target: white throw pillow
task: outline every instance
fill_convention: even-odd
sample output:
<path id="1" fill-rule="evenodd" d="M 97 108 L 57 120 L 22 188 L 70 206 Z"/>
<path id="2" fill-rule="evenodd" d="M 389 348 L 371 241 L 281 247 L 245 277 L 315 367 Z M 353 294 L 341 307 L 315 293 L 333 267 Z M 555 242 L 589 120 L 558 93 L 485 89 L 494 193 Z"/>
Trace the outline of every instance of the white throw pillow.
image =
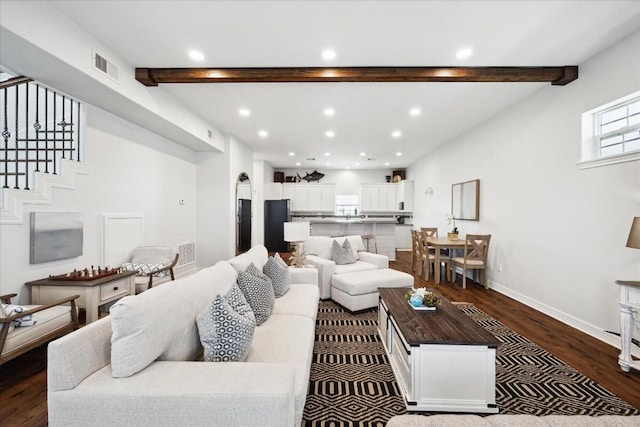
<path id="1" fill-rule="evenodd" d="M 111 343 L 111 368 L 113 377 L 128 377 L 142 370 L 155 360 L 176 360 L 185 361 L 195 359 L 202 351 L 196 320 L 197 315 L 211 303 L 216 295 L 225 295 L 236 281 L 237 273 L 227 261 L 222 261 L 213 266 L 202 270 L 192 276 L 167 283 L 135 296 L 127 296 L 121 299 L 110 308 L 112 332 Z"/>
<path id="2" fill-rule="evenodd" d="M 256 324 L 254 315 L 238 286 L 235 283 L 225 297 L 216 296 L 213 302 L 198 315 L 197 322 L 201 343 L 204 349 L 204 360 L 213 362 L 244 361 L 249 352 Z"/>
<path id="3" fill-rule="evenodd" d="M 333 238 L 342 246 L 344 244 L 345 240 L 349 241 L 355 260 L 359 260 L 359 256 L 358 251 L 365 251 L 365 247 L 361 235 L 349 235 L 351 236 Z"/>
<path id="4" fill-rule="evenodd" d="M 333 239 L 329 237 L 325 236 L 312 236 L 304 241 L 304 249 L 308 255 L 315 255 L 325 259 L 331 259 L 331 251 Z"/>

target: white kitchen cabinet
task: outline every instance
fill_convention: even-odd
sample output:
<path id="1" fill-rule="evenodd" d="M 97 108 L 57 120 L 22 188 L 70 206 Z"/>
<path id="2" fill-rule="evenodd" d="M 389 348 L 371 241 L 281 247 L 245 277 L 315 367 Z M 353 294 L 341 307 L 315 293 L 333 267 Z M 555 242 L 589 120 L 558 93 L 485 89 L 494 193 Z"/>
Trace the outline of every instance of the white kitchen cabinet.
<path id="1" fill-rule="evenodd" d="M 291 211 L 296 212 L 334 212 L 335 208 L 335 184 L 313 184 L 285 183 L 283 186 L 283 199 L 291 199 Z"/>
<path id="2" fill-rule="evenodd" d="M 360 209 L 362 213 L 373 212 L 394 212 L 398 210 L 397 203 L 396 188 L 396 184 L 361 184 L 360 189 Z"/>
<path id="3" fill-rule="evenodd" d="M 264 186 L 264 200 L 279 200 L 283 199 L 283 183 L 266 183 Z"/>
<path id="4" fill-rule="evenodd" d="M 331 212 L 331 213 L 335 212 L 336 202 L 336 198 L 335 185 L 331 184 L 323 184 L 321 187 L 321 211 L 324 212 Z"/>
<path id="5" fill-rule="evenodd" d="M 404 209 L 400 210 L 403 212 L 413 212 L 414 204 L 414 182 L 412 181 L 404 180 L 396 184 L 397 191 L 396 198 L 398 206 L 402 203 L 404 203 Z M 395 209 L 399 209 L 398 207 Z"/>

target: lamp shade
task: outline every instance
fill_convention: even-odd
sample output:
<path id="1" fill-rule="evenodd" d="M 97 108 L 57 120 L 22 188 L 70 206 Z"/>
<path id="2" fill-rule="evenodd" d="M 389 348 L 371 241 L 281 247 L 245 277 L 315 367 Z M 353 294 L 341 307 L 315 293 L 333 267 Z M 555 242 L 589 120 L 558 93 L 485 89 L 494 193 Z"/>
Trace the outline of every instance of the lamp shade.
<path id="1" fill-rule="evenodd" d="M 310 236 L 310 222 L 284 222 L 284 240 L 288 242 L 297 242 L 305 240 Z"/>
<path id="2" fill-rule="evenodd" d="M 635 217 L 632 223 L 631 228 L 627 242 L 625 247 L 640 249 L 640 217 Z"/>

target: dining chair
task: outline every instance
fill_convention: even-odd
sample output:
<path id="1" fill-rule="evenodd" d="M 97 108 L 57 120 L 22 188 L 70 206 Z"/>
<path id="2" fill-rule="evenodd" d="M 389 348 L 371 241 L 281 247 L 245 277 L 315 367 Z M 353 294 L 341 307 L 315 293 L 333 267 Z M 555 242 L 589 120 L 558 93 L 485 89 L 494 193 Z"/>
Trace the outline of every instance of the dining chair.
<path id="1" fill-rule="evenodd" d="M 416 232 L 418 236 L 419 254 L 419 262 L 421 270 L 420 274 L 426 281 L 430 277 L 431 271 L 435 271 L 435 253 L 429 250 L 429 247 L 427 241 L 427 233 L 421 230 Z"/>
<path id="2" fill-rule="evenodd" d="M 488 251 L 491 235 L 481 235 L 467 234 L 465 240 L 464 257 L 453 257 L 453 268 L 460 266 L 463 270 L 463 280 L 462 285 L 463 289 L 466 289 L 467 270 L 473 270 L 474 272 L 481 269 L 482 277 L 481 283 L 488 289 L 487 274 L 486 276 Z"/>
<path id="3" fill-rule="evenodd" d="M 440 261 L 444 266 L 446 273 L 447 280 L 451 282 L 451 260 L 450 251 L 447 249 L 440 249 Z M 426 238 L 438 238 L 438 227 L 421 227 L 421 231 L 424 233 L 425 237 L 425 242 L 427 249 L 430 253 L 435 254 L 435 250 L 436 250 L 433 246 L 429 246 Z"/>
<path id="4" fill-rule="evenodd" d="M 419 235 L 418 237 L 419 230 L 411 229 L 412 249 L 411 270 L 415 273 L 417 269 L 418 263 L 421 260 L 420 249 Z"/>

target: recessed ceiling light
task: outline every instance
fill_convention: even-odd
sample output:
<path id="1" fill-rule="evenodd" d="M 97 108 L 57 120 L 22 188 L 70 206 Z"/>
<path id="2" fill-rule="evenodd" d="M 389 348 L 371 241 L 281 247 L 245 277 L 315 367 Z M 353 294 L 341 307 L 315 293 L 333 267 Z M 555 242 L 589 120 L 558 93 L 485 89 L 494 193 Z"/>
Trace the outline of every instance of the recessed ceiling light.
<path id="1" fill-rule="evenodd" d="M 326 166 L 330 166 L 332 164 L 328 162 L 327 161 Z"/>
<path id="2" fill-rule="evenodd" d="M 417 107 L 413 108 L 409 111 L 409 112 L 411 116 L 417 116 L 421 114 L 421 109 Z"/>
<path id="3" fill-rule="evenodd" d="M 289 154 L 288 152 L 289 156 L 293 156 L 296 154 L 293 152 L 289 152 Z"/>
<path id="4" fill-rule="evenodd" d="M 356 161 L 355 165 L 358 166 L 361 164 L 357 162 Z"/>
<path id="5" fill-rule="evenodd" d="M 240 108 L 238 111 L 238 113 L 242 116 L 246 117 L 250 115 L 251 114 L 249 109 L 245 108 Z"/>
<path id="6" fill-rule="evenodd" d="M 466 48 L 459 50 L 456 54 L 456 58 L 459 59 L 465 59 L 469 58 L 472 54 L 472 50 L 468 48 Z"/>
<path id="7" fill-rule="evenodd" d="M 296 166 L 300 166 L 302 164 L 300 162 L 296 162 Z"/>
<path id="8" fill-rule="evenodd" d="M 366 156 L 366 152 L 360 152 L 360 156 Z"/>
<path id="9" fill-rule="evenodd" d="M 335 132 L 333 130 L 329 130 L 325 132 L 325 135 L 329 138 L 333 138 L 335 136 Z"/>
<path id="10" fill-rule="evenodd" d="M 325 152 L 324 154 L 325 156 L 329 156 L 332 154 L 329 152 Z"/>
<path id="11" fill-rule="evenodd" d="M 396 152 L 395 155 L 399 157 L 400 156 L 402 156 L 402 152 Z"/>
<path id="12" fill-rule="evenodd" d="M 346 169 L 349 170 L 350 168 L 350 166 L 346 166 Z"/>
<path id="13" fill-rule="evenodd" d="M 263 138 L 269 137 L 268 136 L 268 132 L 265 130 L 260 130 L 258 133 L 259 136 Z"/>
<path id="14" fill-rule="evenodd" d="M 332 108 L 325 108 L 324 110 L 324 114 L 329 117 L 333 116 L 335 114 L 335 110 Z"/>
<path id="15" fill-rule="evenodd" d="M 385 166 L 389 166 L 389 162 L 385 162 L 384 164 Z"/>
<path id="16" fill-rule="evenodd" d="M 204 60 L 204 55 L 200 52 L 195 50 L 191 50 L 188 54 L 191 59 L 193 60 L 200 61 Z"/>
<path id="17" fill-rule="evenodd" d="M 322 52 L 322 58 L 326 60 L 330 60 L 335 59 L 336 55 L 336 53 L 335 51 L 330 49 L 327 49 Z"/>
<path id="18" fill-rule="evenodd" d="M 400 138 L 402 136 L 402 132 L 398 130 L 394 130 L 396 131 L 393 131 L 391 135 L 392 135 L 393 138 Z"/>

